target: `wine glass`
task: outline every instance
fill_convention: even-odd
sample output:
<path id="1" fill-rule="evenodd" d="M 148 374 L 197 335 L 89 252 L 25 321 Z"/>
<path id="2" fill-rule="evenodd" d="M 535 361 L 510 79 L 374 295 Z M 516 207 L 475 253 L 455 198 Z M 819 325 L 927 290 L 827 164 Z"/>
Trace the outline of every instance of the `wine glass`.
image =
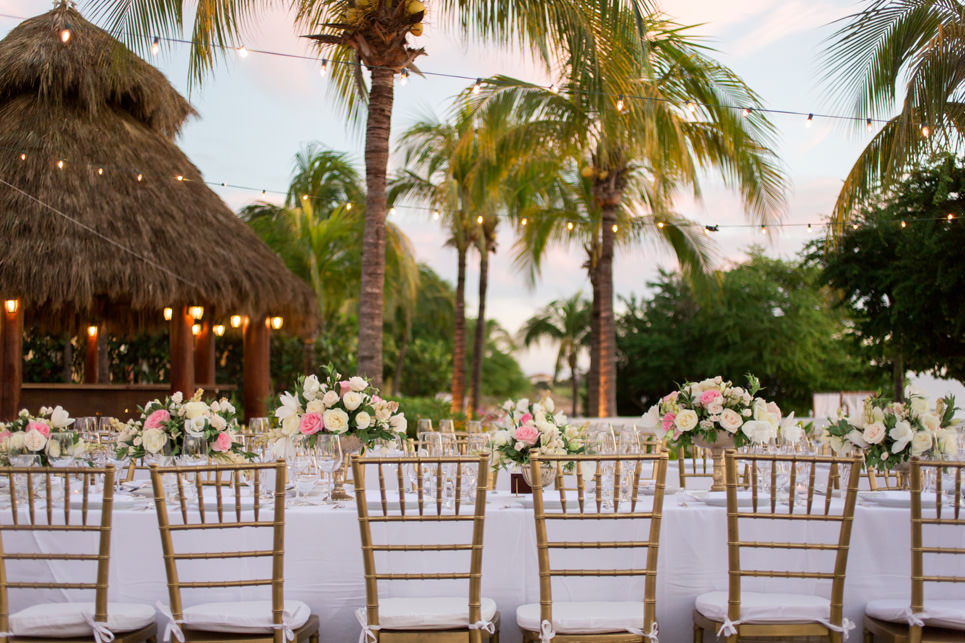
<path id="1" fill-rule="evenodd" d="M 466 427 L 467 433 L 472 434 L 477 434 L 482 432 L 482 422 L 479 420 L 468 420 Z"/>
<path id="2" fill-rule="evenodd" d="M 75 456 L 74 433 L 56 432 L 50 434 L 46 446 L 46 452 L 48 461 L 52 467 L 68 467 L 74 464 Z"/>
<path id="3" fill-rule="evenodd" d="M 417 426 L 418 434 L 420 434 L 433 431 L 431 419 L 425 418 L 419 418 Z"/>
<path id="4" fill-rule="evenodd" d="M 327 504 L 333 504 L 332 494 L 335 471 L 342 466 L 343 458 L 339 436 L 335 435 L 320 433 L 316 434 L 315 451 L 315 458 L 320 471 L 327 474 L 328 484 Z"/>
<path id="5" fill-rule="evenodd" d="M 76 417 L 73 424 L 72 429 L 79 434 L 86 441 L 91 442 L 95 442 L 98 429 L 98 418 L 92 416 Z"/>
<path id="6" fill-rule="evenodd" d="M 305 495 L 311 492 L 320 481 L 320 470 L 318 465 L 314 456 L 310 454 L 301 454 L 293 457 L 290 462 L 290 471 L 291 479 L 295 486 L 296 496 L 292 506 L 303 506 L 309 504 L 305 499 Z"/>
<path id="7" fill-rule="evenodd" d="M 269 429 L 269 419 L 266 417 L 254 417 L 249 420 L 248 426 L 248 430 L 250 433 L 257 434 L 266 433 Z"/>
<path id="8" fill-rule="evenodd" d="M 454 433 L 455 429 L 454 425 L 454 421 L 451 419 L 444 419 L 439 421 L 439 431 L 442 433 Z"/>
<path id="9" fill-rule="evenodd" d="M 195 436 L 187 434 L 184 437 L 182 452 L 178 459 L 178 463 L 182 465 L 201 465 L 205 463 L 209 452 L 209 445 L 207 440 L 203 436 Z"/>

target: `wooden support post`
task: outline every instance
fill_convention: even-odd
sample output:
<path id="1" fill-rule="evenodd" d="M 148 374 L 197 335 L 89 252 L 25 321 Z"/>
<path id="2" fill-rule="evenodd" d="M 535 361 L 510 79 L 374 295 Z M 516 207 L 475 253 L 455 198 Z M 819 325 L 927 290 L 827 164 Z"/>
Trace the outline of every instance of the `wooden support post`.
<path id="1" fill-rule="evenodd" d="M 195 345 L 194 364 L 196 384 L 200 386 L 215 386 L 215 338 L 212 329 L 212 318 L 210 311 L 206 311 L 205 317 L 199 322 L 200 332 L 195 338 Z"/>
<path id="2" fill-rule="evenodd" d="M 186 305 L 174 308 L 172 319 L 170 323 L 170 356 L 171 364 L 170 375 L 171 393 L 179 391 L 186 397 L 193 395 L 195 386 L 194 361 L 194 340 L 191 330 L 194 320 L 189 314 Z"/>
<path id="3" fill-rule="evenodd" d="M 0 420 L 14 420 L 18 412 L 21 401 L 22 375 L 22 350 L 23 316 L 22 302 L 16 299 L 2 301 L 2 324 L 0 324 Z"/>
<path id="4" fill-rule="evenodd" d="M 84 328 L 85 346 L 85 358 L 84 383 L 89 384 L 96 384 L 100 382 L 99 361 L 99 351 L 98 340 L 100 333 L 100 328 L 96 325 L 91 324 Z"/>
<path id="5" fill-rule="evenodd" d="M 267 404 L 270 393 L 270 350 L 268 318 L 264 316 L 253 318 L 246 318 L 244 325 L 243 355 L 244 402 L 245 422 L 254 417 L 267 416 Z"/>

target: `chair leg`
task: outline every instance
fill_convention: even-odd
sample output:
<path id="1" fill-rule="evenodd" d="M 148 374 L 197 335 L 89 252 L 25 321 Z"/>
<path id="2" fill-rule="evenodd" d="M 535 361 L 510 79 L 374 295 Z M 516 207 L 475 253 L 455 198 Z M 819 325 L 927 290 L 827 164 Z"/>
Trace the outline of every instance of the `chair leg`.
<path id="1" fill-rule="evenodd" d="M 703 643 L 703 630 L 701 626 L 694 624 L 693 627 L 693 643 Z"/>
<path id="2" fill-rule="evenodd" d="M 874 636 L 872 632 L 865 628 L 864 631 L 864 643 L 873 643 Z"/>
<path id="3" fill-rule="evenodd" d="M 829 632 L 828 639 L 830 643 L 843 643 L 843 637 L 842 633 L 838 632 Z"/>

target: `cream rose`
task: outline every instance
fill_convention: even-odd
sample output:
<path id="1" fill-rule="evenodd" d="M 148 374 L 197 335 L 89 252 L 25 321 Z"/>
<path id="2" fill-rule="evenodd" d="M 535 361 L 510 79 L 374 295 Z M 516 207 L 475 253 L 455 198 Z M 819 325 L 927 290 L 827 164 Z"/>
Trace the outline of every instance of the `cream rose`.
<path id="1" fill-rule="evenodd" d="M 914 414 L 919 415 L 925 413 L 928 409 L 928 404 L 927 400 L 923 397 L 916 396 L 911 398 L 909 405 L 911 410 Z"/>
<path id="2" fill-rule="evenodd" d="M 940 428 L 941 422 L 940 418 L 935 413 L 926 413 L 921 418 L 922 423 L 927 430 L 934 433 Z"/>
<path id="3" fill-rule="evenodd" d="M 916 457 L 921 455 L 931 449 L 933 440 L 931 433 L 924 431 L 917 431 L 911 441 L 911 455 Z"/>
<path id="4" fill-rule="evenodd" d="M 342 401 L 345 407 L 349 411 L 355 411 L 364 401 L 364 397 L 361 393 L 354 391 L 350 391 L 343 394 Z"/>
<path id="5" fill-rule="evenodd" d="M 168 441 L 168 437 L 161 429 L 148 429 L 143 432 L 142 437 L 142 445 L 147 452 L 156 454 L 160 452 Z"/>
<path id="6" fill-rule="evenodd" d="M 744 421 L 741 415 L 732 409 L 725 409 L 721 412 L 719 422 L 721 427 L 731 433 L 735 433 L 740 428 Z"/>
<path id="7" fill-rule="evenodd" d="M 209 411 L 208 405 L 203 402 L 197 401 L 192 401 L 183 405 L 184 416 L 189 419 L 195 419 L 207 415 Z"/>
<path id="8" fill-rule="evenodd" d="M 213 414 L 209 419 L 210 425 L 218 431 L 224 431 L 227 427 L 227 422 L 221 415 Z"/>
<path id="9" fill-rule="evenodd" d="M 693 430 L 698 424 L 699 419 L 697 413 L 691 409 L 684 409 L 677 414 L 674 420 L 674 423 L 678 430 L 685 432 Z"/>
<path id="10" fill-rule="evenodd" d="M 367 412 L 363 411 L 357 413 L 355 417 L 356 425 L 358 429 L 367 429 L 371 423 L 371 416 Z"/>
<path id="11" fill-rule="evenodd" d="M 359 376 L 355 376 L 348 379 L 349 386 L 353 392 L 359 392 L 363 391 L 367 388 L 368 384 L 365 379 Z"/>
<path id="12" fill-rule="evenodd" d="M 883 422 L 872 422 L 867 425 L 864 430 L 862 436 L 865 441 L 869 444 L 879 444 L 884 438 L 887 432 Z"/>
<path id="13" fill-rule="evenodd" d="M 337 403 L 339 399 L 339 396 L 337 392 L 333 390 L 330 390 L 325 392 L 324 396 L 322 398 L 322 402 L 326 408 L 331 407 Z"/>
<path id="14" fill-rule="evenodd" d="M 392 414 L 392 410 L 389 404 L 384 402 L 384 401 L 376 404 L 374 410 L 377 421 L 382 422 L 387 422 Z"/>
<path id="15" fill-rule="evenodd" d="M 282 420 L 282 433 L 286 436 L 292 436 L 297 432 L 300 424 L 300 415 L 289 415 Z"/>
<path id="16" fill-rule="evenodd" d="M 505 430 L 496 431 L 493 435 L 493 445 L 497 447 L 506 445 L 512 440 L 511 435 L 509 431 Z"/>
<path id="17" fill-rule="evenodd" d="M 198 438 L 203 437 L 206 418 L 203 416 L 195 416 L 197 417 L 186 419 L 184 425 L 185 433 L 192 437 Z"/>
<path id="18" fill-rule="evenodd" d="M 407 429 L 407 421 L 403 414 L 399 413 L 399 414 L 394 415 L 390 418 L 389 423 L 393 431 L 397 433 L 405 433 Z"/>
<path id="19" fill-rule="evenodd" d="M 344 410 L 336 408 L 327 410 L 323 415 L 323 419 L 326 430 L 332 433 L 338 434 L 345 433 L 349 427 L 349 416 Z"/>
<path id="20" fill-rule="evenodd" d="M 25 442 L 25 436 L 23 432 L 18 431 L 11 434 L 6 441 L 6 448 L 10 451 L 19 451 L 25 447 L 24 440 Z"/>
<path id="21" fill-rule="evenodd" d="M 936 438 L 940 446 L 941 451 L 943 456 L 955 456 L 958 452 L 958 445 L 957 434 L 954 430 L 943 429 L 936 432 Z"/>
<path id="22" fill-rule="evenodd" d="M 319 414 L 323 413 L 327 406 L 325 405 L 323 400 L 313 399 L 306 404 L 306 412 L 311 413 L 315 413 Z"/>
<path id="23" fill-rule="evenodd" d="M 42 450 L 47 443 L 47 439 L 40 431 L 34 430 L 30 430 L 24 433 L 23 446 L 30 451 L 36 452 Z"/>

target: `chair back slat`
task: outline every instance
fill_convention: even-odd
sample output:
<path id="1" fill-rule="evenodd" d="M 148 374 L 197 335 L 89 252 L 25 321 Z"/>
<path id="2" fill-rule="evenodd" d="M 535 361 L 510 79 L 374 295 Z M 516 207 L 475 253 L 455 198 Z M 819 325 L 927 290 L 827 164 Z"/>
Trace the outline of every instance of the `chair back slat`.
<path id="1" fill-rule="evenodd" d="M 649 631 L 656 619 L 656 576 L 660 527 L 668 456 L 664 450 L 648 454 L 559 456 L 533 455 L 529 464 L 533 490 L 533 499 L 540 581 L 540 619 L 552 622 L 552 578 L 557 577 L 644 577 L 644 595 L 641 603 L 644 631 Z M 639 520 L 649 521 L 648 540 L 584 540 L 574 541 L 550 540 L 550 533 L 562 532 L 565 523 L 580 521 L 616 520 L 624 521 Z M 645 568 L 625 564 L 620 568 L 601 569 L 594 566 L 558 568 L 551 564 L 550 550 L 580 550 L 625 551 L 628 557 L 633 550 L 646 550 Z M 653 503 L 648 511 L 640 507 L 639 493 L 640 481 L 645 464 L 652 466 L 654 483 Z M 549 493 L 541 484 L 546 473 L 552 474 L 557 482 L 560 501 L 558 511 L 549 511 L 545 499 Z M 568 468 L 575 469 L 577 504 L 567 503 L 566 493 L 561 487 L 562 471 Z M 627 533 L 627 529 L 608 527 L 603 533 Z M 592 488 L 587 490 L 585 470 L 591 472 Z M 567 564 L 572 566 L 573 560 L 567 555 Z"/>
<path id="2" fill-rule="evenodd" d="M 94 590 L 94 621 L 107 622 L 108 583 L 115 472 L 111 465 L 103 468 L 81 467 L 7 467 L 0 470 L 0 478 L 6 479 L 10 504 L 0 507 L 0 631 L 9 631 L 9 590 L 32 589 Z M 12 576 L 6 565 L 6 560 L 57 562 L 57 570 L 70 563 L 96 563 L 95 573 L 89 581 L 66 582 L 39 580 L 33 575 L 21 579 L 19 574 Z M 57 542 L 76 551 L 45 552 L 37 535 L 44 533 L 58 534 Z M 98 495 L 100 499 L 99 516 L 89 516 L 95 509 L 89 501 L 90 488 L 95 485 L 100 489 Z M 96 551 L 87 538 L 60 537 L 71 533 L 88 533 L 97 535 Z M 91 572 L 78 567 L 68 575 L 75 578 Z M 38 544 L 27 551 L 18 550 L 28 541 Z M 18 533 L 35 535 L 30 539 L 11 536 Z M 63 502 L 63 512 L 57 510 Z"/>
<path id="3" fill-rule="evenodd" d="M 481 578 L 484 523 L 489 470 L 489 457 L 486 453 L 474 456 L 428 456 L 378 457 L 378 493 L 371 506 L 362 469 L 373 462 L 354 454 L 351 459 L 351 468 L 356 481 L 355 490 L 365 577 L 367 623 L 372 626 L 379 625 L 379 581 L 427 581 L 468 580 L 468 614 L 470 623 L 477 623 L 481 617 Z M 446 554 L 459 551 L 470 552 L 468 570 L 432 572 L 380 572 L 376 552 L 386 555 L 413 552 Z M 463 522 L 472 525 L 471 541 L 452 541 L 414 545 L 397 545 L 404 537 L 399 532 L 425 523 Z M 382 474 L 383 466 L 397 467 L 399 505 L 395 508 L 387 502 L 388 494 L 386 486 L 390 477 Z M 381 530 L 379 534 L 391 535 L 392 543 L 376 542 L 372 527 L 373 523 L 391 524 L 393 528 Z M 481 630 L 469 630 L 469 640 L 474 643 L 481 642 Z M 405 493 L 405 482 L 408 477 L 413 490 L 411 494 Z M 417 506 L 416 511 L 406 505 L 414 502 Z M 467 494 L 472 502 L 461 502 Z"/>
<path id="4" fill-rule="evenodd" d="M 285 490 L 286 478 L 284 461 L 259 464 L 212 464 L 201 466 L 150 467 L 150 471 L 168 585 L 170 608 L 175 620 L 182 620 L 184 607 L 182 590 L 270 586 L 273 617 L 275 643 L 283 643 L 283 628 L 284 594 L 283 589 Z M 181 579 L 177 562 L 235 558 L 258 559 L 271 559 L 271 578 L 241 578 L 213 581 L 186 581 Z M 194 539 L 207 544 L 218 543 L 224 547 L 211 550 L 186 552 L 182 550 L 183 539 L 175 539 L 175 534 L 201 530 L 221 530 L 217 539 L 208 538 Z M 272 548 L 242 551 L 230 548 L 231 543 L 250 538 L 250 529 L 271 533 Z M 274 489 L 271 521 L 260 518 L 262 478 L 274 475 Z M 210 502 L 204 491 L 213 487 L 215 511 L 205 509 Z M 251 509 L 245 508 L 243 501 L 251 490 Z M 228 489 L 234 494 L 230 505 L 226 505 L 225 494 Z M 219 484 L 207 485 L 207 480 L 216 480 Z"/>
<path id="5" fill-rule="evenodd" d="M 728 617 L 734 621 L 740 619 L 741 578 L 776 579 L 804 579 L 830 581 L 830 622 L 840 627 L 843 617 L 843 590 L 853 517 L 862 465 L 860 457 L 844 458 L 799 455 L 741 454 L 729 449 L 725 454 L 729 583 L 728 588 Z M 833 565 L 820 570 L 752 569 L 742 565 L 742 550 L 767 550 L 809 550 L 833 554 Z M 807 541 L 768 542 L 741 539 L 742 532 L 753 527 L 749 523 L 767 521 L 769 531 L 779 529 L 781 522 L 797 525 L 791 531 L 795 533 L 806 533 L 799 525 L 810 521 L 837 525 L 836 532 L 823 542 L 811 534 Z M 751 503 L 746 507 L 739 501 L 738 490 L 747 486 L 738 474 L 742 467 L 749 475 Z M 825 502 L 814 504 L 815 484 L 823 478 Z M 832 502 L 835 486 L 843 486 L 841 503 Z M 779 492 L 783 493 L 784 479 L 788 482 L 786 503 L 778 503 Z M 764 481 L 769 498 L 762 501 L 759 489 Z M 847 468 L 844 485 L 840 485 L 842 468 Z M 819 475 L 819 469 L 826 468 L 826 474 Z M 799 488 L 804 480 L 807 485 L 806 489 Z"/>

